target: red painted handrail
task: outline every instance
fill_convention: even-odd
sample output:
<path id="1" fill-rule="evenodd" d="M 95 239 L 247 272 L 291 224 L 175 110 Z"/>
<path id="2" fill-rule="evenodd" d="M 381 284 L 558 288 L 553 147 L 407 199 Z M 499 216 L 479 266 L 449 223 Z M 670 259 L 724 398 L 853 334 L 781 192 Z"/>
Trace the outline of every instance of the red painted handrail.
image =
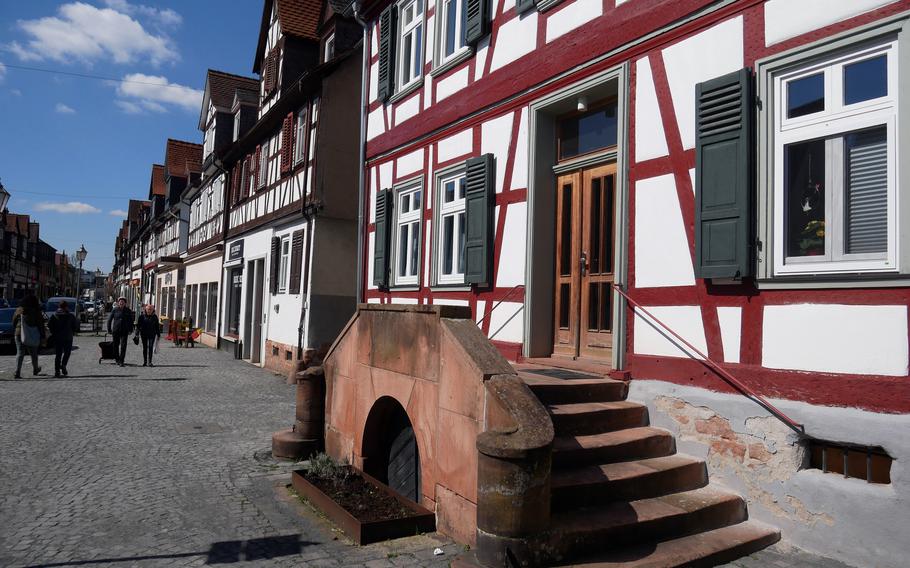
<path id="1" fill-rule="evenodd" d="M 643 306 L 631 298 L 619 284 L 612 287 L 631 304 L 660 325 L 693 352 L 702 357 L 701 363 L 710 368 L 728 383 L 745 396 L 756 402 L 799 434 L 805 435 L 804 425 L 796 422 L 760 395 L 741 382 L 725 369 L 706 355 L 652 314 Z"/>

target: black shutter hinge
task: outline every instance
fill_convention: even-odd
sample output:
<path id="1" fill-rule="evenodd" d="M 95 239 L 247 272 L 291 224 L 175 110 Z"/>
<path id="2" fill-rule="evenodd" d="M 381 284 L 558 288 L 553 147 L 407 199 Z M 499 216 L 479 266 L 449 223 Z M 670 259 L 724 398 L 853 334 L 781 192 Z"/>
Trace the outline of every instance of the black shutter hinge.
<path id="1" fill-rule="evenodd" d="M 763 110 L 763 104 L 761 99 L 758 95 L 755 98 L 755 104 L 758 109 L 759 110 Z"/>

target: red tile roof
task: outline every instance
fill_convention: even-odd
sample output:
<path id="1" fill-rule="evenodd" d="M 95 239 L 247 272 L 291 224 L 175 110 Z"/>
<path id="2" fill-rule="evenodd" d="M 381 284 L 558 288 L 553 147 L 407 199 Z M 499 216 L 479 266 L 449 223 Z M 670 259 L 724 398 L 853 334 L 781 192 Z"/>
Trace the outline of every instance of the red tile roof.
<path id="1" fill-rule="evenodd" d="M 171 139 L 167 139 L 165 163 L 167 176 L 187 177 L 187 162 L 202 162 L 203 145 L 199 144 Z"/>
<path id="2" fill-rule="evenodd" d="M 166 192 L 165 173 L 165 169 L 163 165 L 153 163 L 151 175 L 149 195 L 149 200 L 154 196 L 165 196 Z"/>
<path id="3" fill-rule="evenodd" d="M 230 109 L 233 103 L 235 92 L 239 89 L 259 91 L 259 83 L 258 79 L 240 76 L 220 71 L 209 69 L 207 80 L 209 90 L 210 100 L 217 107 Z M 203 112 L 208 111 L 205 108 Z"/>
<path id="4" fill-rule="evenodd" d="M 288 35 L 319 42 L 319 32 L 322 10 L 322 0 L 274 0 L 282 33 Z M 265 1 L 256 55 L 253 68 L 253 73 L 259 73 L 262 60 L 265 54 L 265 44 L 271 22 L 271 1 Z"/>
<path id="5" fill-rule="evenodd" d="M 13 232 L 23 235 L 28 235 L 30 219 L 29 215 L 17 214 L 8 213 L 6 219 L 7 225 L 6 230 Z"/>

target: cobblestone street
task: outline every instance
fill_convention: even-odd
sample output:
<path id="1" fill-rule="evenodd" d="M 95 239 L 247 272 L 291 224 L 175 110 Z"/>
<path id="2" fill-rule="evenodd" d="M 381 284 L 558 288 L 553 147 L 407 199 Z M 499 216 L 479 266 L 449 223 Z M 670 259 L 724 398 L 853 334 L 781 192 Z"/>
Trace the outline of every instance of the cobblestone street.
<path id="1" fill-rule="evenodd" d="M 139 349 L 130 344 L 124 369 L 108 361 L 98 363 L 97 337 L 87 334 L 77 338 L 67 378 L 53 379 L 53 354 L 41 356 L 42 375 L 34 378 L 27 359 L 20 380 L 12 380 L 16 357 L 6 352 L 0 360 L 0 566 L 189 566 L 239 563 L 245 566 L 446 566 L 461 547 L 430 535 L 363 547 L 353 546 L 308 508 L 287 495 L 290 466 L 270 459 L 270 434 L 293 423 L 294 391 L 281 377 L 232 359 L 230 355 L 208 348 L 182 349 L 163 344 L 154 368 L 142 368 Z M 443 547 L 445 556 L 433 556 L 435 547 Z"/>

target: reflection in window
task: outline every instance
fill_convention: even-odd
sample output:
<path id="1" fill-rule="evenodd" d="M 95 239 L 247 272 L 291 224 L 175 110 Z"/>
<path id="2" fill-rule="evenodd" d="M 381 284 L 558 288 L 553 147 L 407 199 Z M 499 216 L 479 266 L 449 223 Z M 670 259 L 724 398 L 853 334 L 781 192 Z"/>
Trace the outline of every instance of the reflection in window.
<path id="1" fill-rule="evenodd" d="M 795 144 L 791 144 L 786 147 L 786 195 L 787 231 L 786 240 L 787 256 L 796 257 L 825 255 L 825 140 L 814 140 Z"/>
<path id="2" fill-rule="evenodd" d="M 418 273 L 420 254 L 420 220 L 422 209 L 420 188 L 402 191 L 398 196 L 397 220 L 396 229 L 397 236 L 396 243 L 396 284 L 416 284 L 418 280 Z"/>
<path id="3" fill-rule="evenodd" d="M 883 55 L 844 66 L 844 104 L 848 105 L 887 96 L 887 56 Z"/>
<path id="4" fill-rule="evenodd" d="M 466 220 L 465 213 L 465 175 L 461 173 L 452 177 L 441 179 L 441 198 L 439 220 L 441 233 L 438 237 L 439 257 L 439 283 L 463 283 L 464 279 L 465 260 L 464 253 Z"/>
<path id="5" fill-rule="evenodd" d="M 787 82 L 787 118 L 794 118 L 819 112 L 824 110 L 825 106 L 824 89 L 824 72 Z"/>
<path id="6" fill-rule="evenodd" d="M 596 110 L 562 119 L 559 124 L 559 159 L 566 159 L 616 145 L 617 141 L 617 104 L 613 102 Z"/>

